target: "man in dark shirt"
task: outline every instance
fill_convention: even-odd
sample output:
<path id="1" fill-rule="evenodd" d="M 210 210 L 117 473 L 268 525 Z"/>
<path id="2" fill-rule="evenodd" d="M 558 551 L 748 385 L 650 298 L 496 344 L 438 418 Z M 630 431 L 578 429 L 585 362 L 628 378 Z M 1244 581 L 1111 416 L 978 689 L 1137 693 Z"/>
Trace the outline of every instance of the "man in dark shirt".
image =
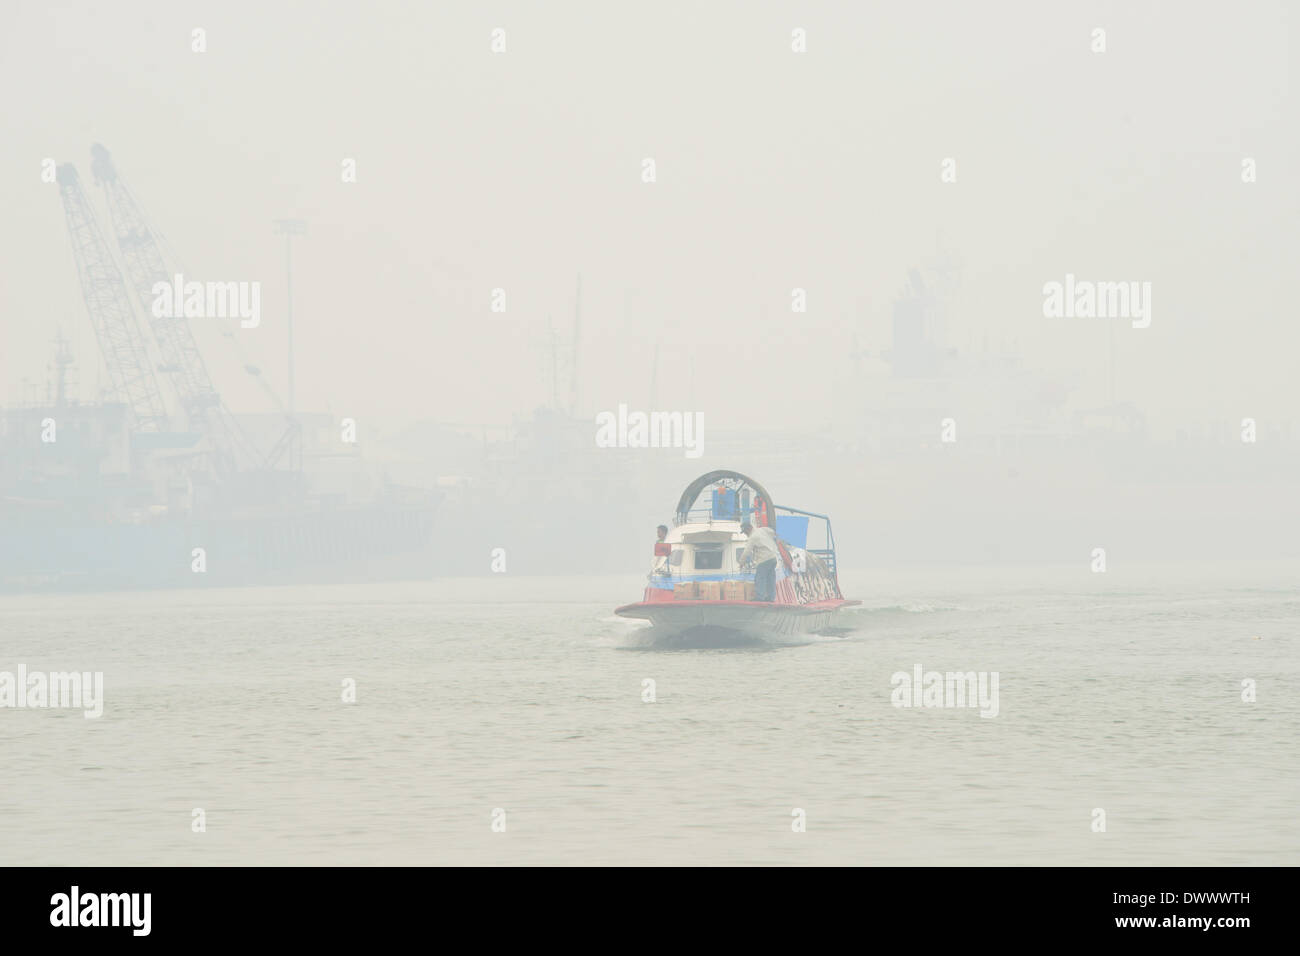
<path id="1" fill-rule="evenodd" d="M 654 567 L 656 573 L 668 573 L 668 560 L 673 546 L 665 541 L 668 530 L 666 525 L 658 525 L 657 530 L 657 539 L 654 549 L 655 560 Z"/>

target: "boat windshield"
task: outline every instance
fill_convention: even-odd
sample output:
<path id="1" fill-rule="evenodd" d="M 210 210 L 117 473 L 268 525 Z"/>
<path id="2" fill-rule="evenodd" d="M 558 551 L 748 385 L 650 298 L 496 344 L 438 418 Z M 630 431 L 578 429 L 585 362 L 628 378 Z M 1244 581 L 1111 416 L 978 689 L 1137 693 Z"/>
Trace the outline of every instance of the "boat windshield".
<path id="1" fill-rule="evenodd" d="M 721 544 L 701 544 L 696 546 L 694 556 L 694 569 L 699 570 L 718 570 L 722 568 L 724 550 Z"/>

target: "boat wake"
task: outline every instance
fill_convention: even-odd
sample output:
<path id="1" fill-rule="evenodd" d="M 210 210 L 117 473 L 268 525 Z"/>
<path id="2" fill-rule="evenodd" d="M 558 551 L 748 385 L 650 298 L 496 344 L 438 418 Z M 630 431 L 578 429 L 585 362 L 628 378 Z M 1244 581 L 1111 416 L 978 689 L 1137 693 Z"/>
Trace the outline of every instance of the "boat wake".
<path id="1" fill-rule="evenodd" d="M 872 605 L 864 604 L 859 606 L 846 608 L 842 612 L 844 616 L 849 618 L 873 614 L 922 614 L 951 612 L 969 610 L 965 608 L 951 605 L 933 604 L 922 602 L 910 602 L 901 604 L 879 605 Z"/>

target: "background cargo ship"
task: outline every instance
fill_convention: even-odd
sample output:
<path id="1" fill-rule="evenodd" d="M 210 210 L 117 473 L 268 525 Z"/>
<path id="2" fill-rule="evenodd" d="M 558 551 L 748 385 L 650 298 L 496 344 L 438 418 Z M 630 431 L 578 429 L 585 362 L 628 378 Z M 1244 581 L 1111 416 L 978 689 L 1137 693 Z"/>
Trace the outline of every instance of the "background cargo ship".
<path id="1" fill-rule="evenodd" d="M 395 485 L 363 461 L 358 445 L 332 415 L 301 415 L 282 404 L 257 367 L 244 363 L 279 409 L 267 415 L 236 415 L 225 406 L 185 317 L 151 308 L 154 287 L 180 272 L 102 146 L 92 148 L 92 174 L 103 195 L 114 242 L 111 246 L 74 166 L 58 166 L 57 181 L 86 310 L 107 380 L 105 399 L 85 403 L 75 396 L 76 365 L 65 338 L 58 336 L 44 395 L 0 411 L 0 591 L 218 586 L 420 577 L 430 574 L 437 491 Z M 283 220 L 282 229 L 290 238 L 301 224 Z"/>
<path id="2" fill-rule="evenodd" d="M 196 434 L 157 435 L 145 440 L 131 434 L 126 406 L 115 404 L 64 404 L 9 408 L 0 413 L 0 591 L 223 586 L 427 577 L 431 571 L 436 493 L 382 483 L 370 493 L 330 492 L 322 474 L 295 468 L 243 472 L 218 485 L 178 464 L 199 453 L 203 440 Z M 42 443 L 43 421 L 56 423 L 57 441 Z M 204 572 L 194 572 L 195 548 L 203 549 Z"/>
<path id="3" fill-rule="evenodd" d="M 1078 564 L 1103 545 L 1133 561 L 1173 561 L 1210 552 L 1243 560 L 1300 554 L 1294 482 L 1300 471 L 1300 428 L 1294 420 L 1260 419 L 1258 443 L 1243 443 L 1240 420 L 1207 420 L 1175 408 L 1155 422 L 1125 394 L 1122 355 L 1114 341 L 1076 375 L 1039 372 L 1022 360 L 1013 342 L 989 342 L 963 326 L 959 268 L 943 255 L 912 270 L 889 305 L 889 335 L 875 352 L 853 347 L 828 371 L 833 401 L 802 401 L 798 376 L 778 381 L 792 402 L 808 411 L 802 426 L 774 427 L 759 416 L 725 421 L 705 408 L 703 456 L 692 460 L 677 449 L 597 448 L 593 411 L 622 401 L 657 410 L 664 392 L 655 344 L 644 367 L 631 367 L 621 391 L 579 409 L 553 360 L 551 379 L 561 381 L 548 405 L 504 428 L 424 421 L 376 443 L 392 473 L 411 483 L 435 485 L 446 495 L 439 509 L 439 534 L 455 546 L 439 549 L 438 564 L 448 574 L 488 574 L 490 549 L 505 548 L 510 573 L 639 571 L 652 547 L 655 524 L 669 521 L 660 489 L 686 483 L 703 468 L 731 466 L 823 504 L 853 548 L 843 557 L 848 568 L 910 564 Z M 732 380 L 744 348 L 711 357 L 719 375 Z M 672 395 L 694 392 L 679 362 Z M 1262 526 L 1278 528 L 1264 554 L 1256 532 Z M 1100 328 L 1092 341 L 1104 347 L 1111 333 Z M 871 332 L 864 321 L 852 338 Z"/>

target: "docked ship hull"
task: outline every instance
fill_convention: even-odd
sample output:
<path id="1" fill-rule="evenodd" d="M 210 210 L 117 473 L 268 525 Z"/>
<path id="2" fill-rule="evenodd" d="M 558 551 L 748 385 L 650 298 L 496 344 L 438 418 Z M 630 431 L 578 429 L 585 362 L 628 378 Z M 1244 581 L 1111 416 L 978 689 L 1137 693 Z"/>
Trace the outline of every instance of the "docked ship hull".
<path id="1" fill-rule="evenodd" d="M 0 593 L 18 593 L 244 586 L 428 578 L 432 573 L 434 508 L 393 504 L 357 506 L 312 512 L 123 524 L 49 520 L 0 522 Z M 202 549 L 201 563 L 194 549 Z"/>

